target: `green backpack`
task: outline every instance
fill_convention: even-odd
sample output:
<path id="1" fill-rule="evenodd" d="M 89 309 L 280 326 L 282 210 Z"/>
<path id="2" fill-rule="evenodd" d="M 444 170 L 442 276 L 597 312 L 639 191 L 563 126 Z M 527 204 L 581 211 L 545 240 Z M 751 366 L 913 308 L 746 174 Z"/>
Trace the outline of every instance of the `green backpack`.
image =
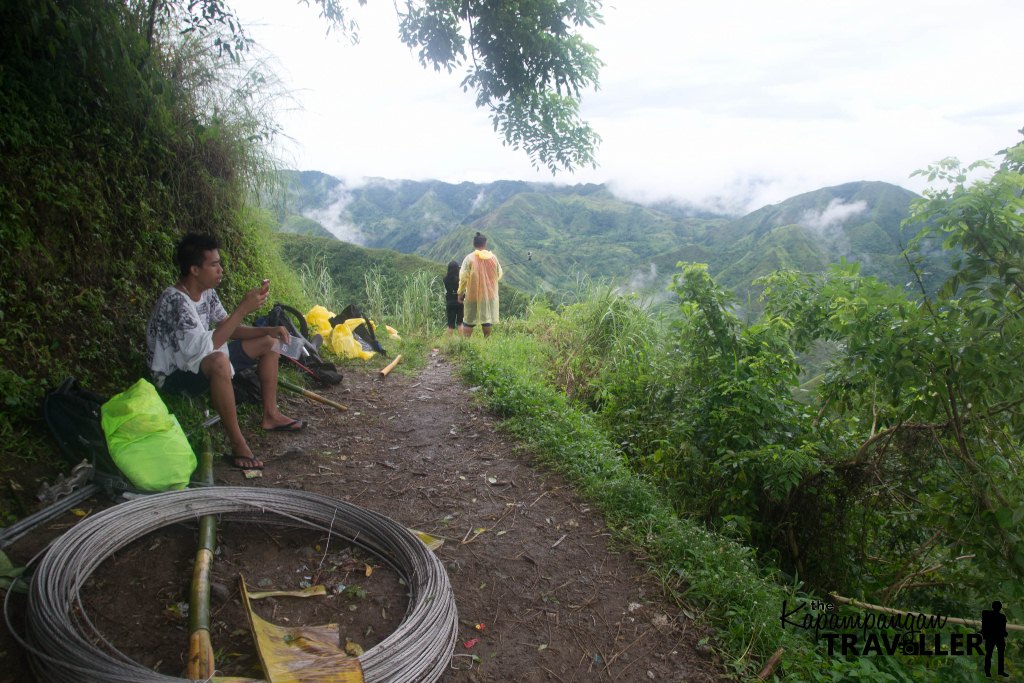
<path id="1" fill-rule="evenodd" d="M 135 385 L 113 397 L 102 406 L 102 426 L 111 456 L 117 467 L 137 489 L 145 491 L 162 491 L 185 488 L 197 464 L 197 458 L 175 416 L 169 412 L 153 385 L 145 379 L 140 379 Z"/>

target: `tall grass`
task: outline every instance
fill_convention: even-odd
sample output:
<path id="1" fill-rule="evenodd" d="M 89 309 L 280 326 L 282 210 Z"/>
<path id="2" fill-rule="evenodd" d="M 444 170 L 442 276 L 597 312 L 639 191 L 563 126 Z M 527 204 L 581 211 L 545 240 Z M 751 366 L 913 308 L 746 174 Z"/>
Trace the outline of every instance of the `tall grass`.
<path id="1" fill-rule="evenodd" d="M 386 323 L 395 328 L 403 335 L 430 337 L 439 332 L 444 322 L 444 291 L 439 278 L 430 272 L 422 270 L 400 276 L 393 281 L 386 278 L 377 267 L 365 272 L 366 313 L 379 324 Z"/>
<path id="2" fill-rule="evenodd" d="M 609 367 L 612 372 L 623 359 L 631 359 L 648 352 L 664 327 L 660 320 L 638 305 L 636 298 L 617 295 L 611 286 L 581 276 L 577 280 L 577 288 L 565 300 L 573 303 L 561 305 L 558 315 L 537 317 L 542 305 L 531 308 L 531 319 L 542 321 L 534 331 L 558 351 L 553 370 L 556 384 L 562 387 L 571 399 L 585 400 L 593 406 L 599 375 Z"/>
<path id="3" fill-rule="evenodd" d="M 338 301 L 338 289 L 327 264 L 326 254 L 321 251 L 314 256 L 312 262 L 302 263 L 299 268 L 299 276 L 304 294 L 311 302 L 330 308 Z"/>
<path id="4" fill-rule="evenodd" d="M 421 336 L 429 336 L 438 330 L 444 320 L 444 293 L 443 286 L 437 277 L 425 271 L 420 271 L 408 277 L 400 289 L 395 308 L 395 319 L 399 326 L 410 334 Z"/>
<path id="5" fill-rule="evenodd" d="M 388 278 L 384 275 L 379 266 L 375 265 L 364 273 L 365 299 L 365 312 L 372 317 L 379 319 L 383 319 L 389 314 L 391 293 Z"/>

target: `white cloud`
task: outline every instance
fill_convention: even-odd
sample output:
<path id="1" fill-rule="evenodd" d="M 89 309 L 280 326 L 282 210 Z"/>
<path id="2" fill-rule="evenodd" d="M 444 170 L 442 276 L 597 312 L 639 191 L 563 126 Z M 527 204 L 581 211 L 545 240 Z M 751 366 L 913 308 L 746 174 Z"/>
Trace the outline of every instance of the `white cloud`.
<path id="1" fill-rule="evenodd" d="M 477 195 L 474 199 L 471 208 L 471 212 L 475 212 L 482 204 L 486 198 L 486 190 L 481 189 Z"/>
<path id="2" fill-rule="evenodd" d="M 328 192 L 330 202 L 325 208 L 308 210 L 303 213 L 305 217 L 317 221 L 337 238 L 343 241 L 361 245 L 366 244 L 366 238 L 359 228 L 344 218 L 344 210 L 353 198 L 346 185 L 337 185 Z"/>
<path id="3" fill-rule="evenodd" d="M 825 233 L 829 228 L 840 226 L 850 218 L 864 212 L 867 208 L 867 203 L 862 200 L 846 203 L 841 199 L 836 198 L 831 200 L 827 207 L 820 211 L 807 211 L 800 219 L 799 223 L 819 233 Z"/>
<path id="4" fill-rule="evenodd" d="M 647 270 L 639 269 L 633 273 L 625 286 L 625 291 L 630 292 L 635 292 L 640 291 L 657 283 L 658 279 L 658 270 L 656 264 L 652 262 L 648 264 Z"/>

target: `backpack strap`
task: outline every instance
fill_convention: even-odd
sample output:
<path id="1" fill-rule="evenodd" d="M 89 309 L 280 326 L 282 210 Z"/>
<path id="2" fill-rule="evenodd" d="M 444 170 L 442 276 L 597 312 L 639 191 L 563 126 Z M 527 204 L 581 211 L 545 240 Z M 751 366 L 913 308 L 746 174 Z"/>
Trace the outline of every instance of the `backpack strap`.
<path id="1" fill-rule="evenodd" d="M 298 325 L 292 325 L 304 339 L 309 339 L 309 334 L 308 325 L 303 315 L 295 308 L 285 304 L 279 303 L 275 303 L 273 308 L 280 311 L 282 315 L 286 313 L 298 321 Z M 272 310 L 270 318 L 272 325 L 275 321 L 274 310 Z"/>

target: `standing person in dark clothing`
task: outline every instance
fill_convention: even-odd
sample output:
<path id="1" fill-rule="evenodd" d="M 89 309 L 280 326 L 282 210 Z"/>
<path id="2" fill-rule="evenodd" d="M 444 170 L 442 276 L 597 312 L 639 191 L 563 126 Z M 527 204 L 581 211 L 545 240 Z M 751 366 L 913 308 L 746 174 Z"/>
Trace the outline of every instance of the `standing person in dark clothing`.
<path id="1" fill-rule="evenodd" d="M 462 328 L 464 305 L 459 299 L 458 293 L 460 269 L 460 264 L 453 260 L 448 265 L 447 273 L 444 279 L 447 324 L 449 336 Z"/>
<path id="2" fill-rule="evenodd" d="M 997 664 L 999 676 L 1010 676 L 1005 672 L 1004 661 L 1004 653 L 1005 641 L 1008 634 L 1006 617 L 1001 612 L 1002 605 L 1000 601 L 993 601 L 991 610 L 982 610 L 982 624 L 981 633 L 985 643 L 985 677 L 991 677 L 991 668 L 993 649 L 998 650 Z"/>

